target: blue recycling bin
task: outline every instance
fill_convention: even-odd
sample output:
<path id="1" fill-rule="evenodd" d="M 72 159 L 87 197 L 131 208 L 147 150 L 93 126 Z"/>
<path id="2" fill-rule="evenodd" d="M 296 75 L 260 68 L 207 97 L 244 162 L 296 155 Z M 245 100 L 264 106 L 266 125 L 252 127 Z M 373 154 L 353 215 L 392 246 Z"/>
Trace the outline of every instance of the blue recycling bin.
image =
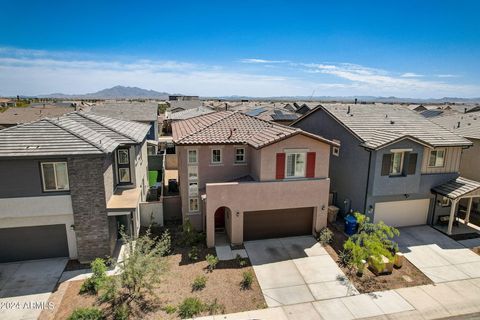
<path id="1" fill-rule="evenodd" d="M 345 228 L 344 230 L 347 235 L 350 236 L 356 233 L 357 227 L 357 222 L 356 218 L 352 215 L 348 215 L 344 218 L 345 222 Z"/>

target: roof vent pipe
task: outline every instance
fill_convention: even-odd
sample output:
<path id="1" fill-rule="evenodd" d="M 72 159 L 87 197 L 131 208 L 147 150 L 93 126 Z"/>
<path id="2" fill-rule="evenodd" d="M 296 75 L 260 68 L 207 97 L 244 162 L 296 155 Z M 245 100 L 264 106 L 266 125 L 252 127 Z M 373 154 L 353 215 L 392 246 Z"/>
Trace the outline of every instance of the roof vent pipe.
<path id="1" fill-rule="evenodd" d="M 467 108 L 464 108 L 464 113 L 467 113 Z"/>
<path id="2" fill-rule="evenodd" d="M 355 98 L 355 100 L 354 104 L 357 104 L 357 98 Z"/>
<path id="3" fill-rule="evenodd" d="M 347 113 L 348 114 L 350 114 L 351 110 L 350 106 L 348 106 Z"/>
<path id="4" fill-rule="evenodd" d="M 460 128 L 461 123 L 460 120 L 457 124 L 457 128 Z"/>

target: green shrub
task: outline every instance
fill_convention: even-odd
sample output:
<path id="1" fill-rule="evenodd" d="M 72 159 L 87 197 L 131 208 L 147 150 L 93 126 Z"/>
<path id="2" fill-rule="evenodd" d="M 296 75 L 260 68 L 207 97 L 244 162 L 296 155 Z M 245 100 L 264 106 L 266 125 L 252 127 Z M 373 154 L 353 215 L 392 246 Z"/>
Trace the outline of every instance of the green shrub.
<path id="1" fill-rule="evenodd" d="M 192 291 L 198 291 L 204 289 L 206 285 L 207 279 L 205 276 L 201 275 L 202 276 L 197 276 L 192 284 Z"/>
<path id="2" fill-rule="evenodd" d="M 351 260 L 352 258 L 350 252 L 347 250 L 343 250 L 338 254 L 339 264 L 343 267 L 347 267 L 351 265 Z"/>
<path id="3" fill-rule="evenodd" d="M 104 317 L 102 310 L 98 308 L 78 308 L 73 311 L 73 312 L 68 318 L 68 320 L 101 320 L 105 319 L 105 315 Z"/>
<path id="4" fill-rule="evenodd" d="M 242 258 L 238 253 L 236 256 L 236 260 L 240 268 L 246 267 L 247 263 L 246 259 Z"/>
<path id="5" fill-rule="evenodd" d="M 208 264 L 208 269 L 211 273 L 214 270 L 219 261 L 218 257 L 215 256 L 210 254 L 207 254 L 205 258 Z"/>
<path id="6" fill-rule="evenodd" d="M 199 299 L 194 297 L 190 297 L 183 300 L 181 304 L 178 307 L 178 315 L 183 319 L 187 318 L 191 318 L 201 313 L 204 309 L 204 305 Z"/>
<path id="7" fill-rule="evenodd" d="M 92 273 L 93 273 L 91 277 L 87 278 L 83 283 L 80 289 L 81 294 L 87 293 L 94 294 L 98 293 L 101 287 L 105 282 L 107 278 L 106 272 L 107 268 L 104 260 L 100 258 L 96 258 L 91 264 Z"/>
<path id="8" fill-rule="evenodd" d="M 124 256 L 122 261 L 117 264 L 119 271 L 118 275 L 109 277 L 102 289 L 100 300 L 104 302 L 109 302 L 114 311 L 117 305 L 127 304 L 129 308 L 133 304 L 140 306 L 144 303 L 146 298 L 155 294 L 154 290 L 160 285 L 163 275 L 167 268 L 167 263 L 164 257 L 170 250 L 170 246 L 171 240 L 168 231 L 165 231 L 160 238 L 152 235 L 149 228 L 145 234 L 134 239 L 121 231 L 128 255 Z"/>
<path id="9" fill-rule="evenodd" d="M 326 227 L 323 227 L 319 233 L 319 235 L 318 240 L 322 246 L 324 246 L 331 243 L 333 238 L 333 232 Z"/>
<path id="10" fill-rule="evenodd" d="M 191 261 L 197 261 L 199 258 L 199 251 L 197 247 L 196 246 L 192 246 L 191 250 L 189 251 L 188 256 Z"/>
<path id="11" fill-rule="evenodd" d="M 357 233 L 349 238 L 344 244 L 344 248 L 349 254 L 351 258 L 349 262 L 349 266 L 354 267 L 358 270 L 363 267 L 363 261 L 368 259 L 372 255 L 374 263 L 379 262 L 374 267 L 378 269 L 383 269 L 382 255 L 392 261 L 393 256 L 398 249 L 397 244 L 393 241 L 391 239 L 399 235 L 399 231 L 392 227 L 388 226 L 381 221 L 378 223 L 371 223 L 369 218 L 358 212 L 354 213 L 359 227 Z"/>
<path id="12" fill-rule="evenodd" d="M 253 273 L 250 271 L 244 271 L 242 275 L 243 279 L 242 277 L 241 285 L 242 289 L 250 289 L 252 285 L 253 281 Z"/>
<path id="13" fill-rule="evenodd" d="M 209 313 L 210 315 L 217 314 L 221 314 L 225 313 L 225 309 L 224 305 L 218 303 L 216 297 L 212 303 L 204 304 L 203 309 Z"/>
<path id="14" fill-rule="evenodd" d="M 114 313 L 114 319 L 117 320 L 128 320 L 129 318 L 130 313 L 130 309 L 128 305 L 126 304 L 123 304 L 115 306 Z"/>
<path id="15" fill-rule="evenodd" d="M 197 232 L 193 226 L 188 218 L 186 218 L 183 224 L 182 229 L 182 241 L 183 245 L 190 246 L 194 246 L 204 241 L 204 235 L 201 233 Z"/>
<path id="16" fill-rule="evenodd" d="M 163 310 L 168 314 L 172 314 L 176 312 L 177 311 L 177 307 L 170 305 L 168 305 L 163 308 Z"/>

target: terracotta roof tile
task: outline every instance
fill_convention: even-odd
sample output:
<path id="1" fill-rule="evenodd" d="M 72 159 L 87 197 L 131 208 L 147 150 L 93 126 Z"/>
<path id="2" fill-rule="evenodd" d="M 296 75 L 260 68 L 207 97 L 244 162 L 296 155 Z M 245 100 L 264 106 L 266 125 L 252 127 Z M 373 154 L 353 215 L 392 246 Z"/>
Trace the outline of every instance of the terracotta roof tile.
<path id="1" fill-rule="evenodd" d="M 298 134 L 303 134 L 330 144 L 337 144 L 324 138 L 303 131 L 297 128 L 289 127 L 270 122 L 238 112 L 226 111 L 222 111 L 199 116 L 185 120 L 172 123 L 173 138 L 174 142 L 179 145 L 214 144 L 248 144 L 255 148 L 259 148 L 293 135 Z"/>

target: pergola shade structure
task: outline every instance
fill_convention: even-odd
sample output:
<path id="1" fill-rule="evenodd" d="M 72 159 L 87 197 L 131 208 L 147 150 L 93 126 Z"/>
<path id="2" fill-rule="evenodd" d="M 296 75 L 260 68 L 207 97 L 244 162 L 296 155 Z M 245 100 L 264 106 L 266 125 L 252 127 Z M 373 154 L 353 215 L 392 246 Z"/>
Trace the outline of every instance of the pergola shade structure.
<path id="1" fill-rule="evenodd" d="M 449 219 L 447 232 L 448 236 L 452 234 L 453 223 L 455 218 L 455 214 L 458 206 L 459 201 L 462 199 L 468 199 L 467 211 L 466 212 L 465 223 L 468 224 L 470 216 L 472 205 L 473 198 L 480 198 L 480 182 L 475 181 L 467 179 L 462 177 L 457 178 L 441 185 L 434 187 L 432 190 L 433 193 L 449 198 L 451 201 L 451 206 Z"/>

